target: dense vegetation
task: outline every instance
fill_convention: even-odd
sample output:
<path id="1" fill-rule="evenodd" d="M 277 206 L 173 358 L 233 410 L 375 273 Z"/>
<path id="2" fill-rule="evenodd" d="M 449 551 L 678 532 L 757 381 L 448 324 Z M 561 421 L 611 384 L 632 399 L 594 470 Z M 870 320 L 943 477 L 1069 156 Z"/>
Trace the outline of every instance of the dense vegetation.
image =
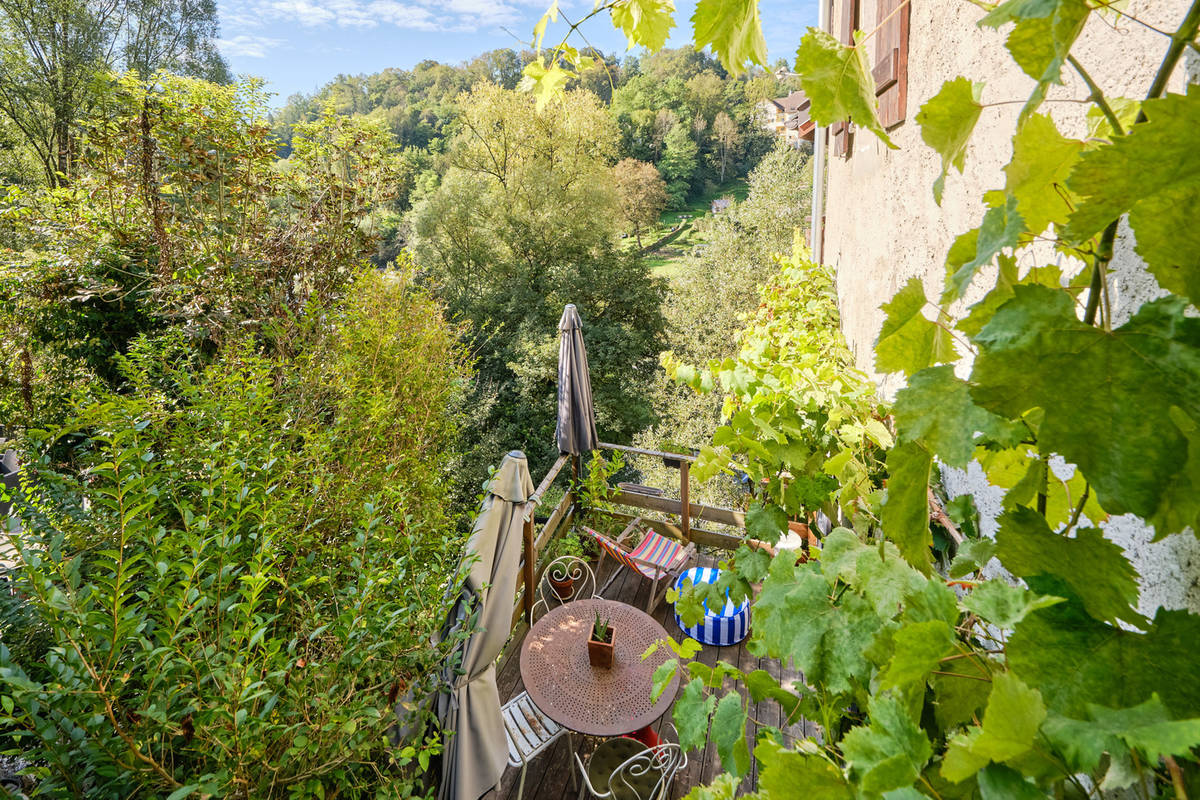
<path id="1" fill-rule="evenodd" d="M 433 680 L 445 651 L 432 647 L 481 479 L 504 451 L 521 446 L 539 473 L 552 461 L 557 321 L 567 301 L 584 314 L 600 428 L 608 438 L 630 442 L 665 410 L 654 396 L 659 352 L 668 347 L 664 281 L 651 276 L 624 205 L 638 196 L 640 223 L 653 228 L 671 190 L 679 203 L 745 173 L 766 148 L 752 121 L 747 91 L 776 92 L 775 79 L 734 80 L 709 57 L 683 51 L 597 66 L 561 99 L 543 102 L 514 89 L 526 60 L 502 50 L 458 68 L 426 62 L 411 70 L 336 81 L 316 98 L 298 99 L 272 118 L 258 81 L 229 82 L 212 54 L 213 8 L 189 5 L 190 18 L 168 3 L 141 11 L 177 21 L 181 49 L 139 62 L 137 13 L 120 3 L 123 27 L 85 45 L 67 67 L 82 82 L 63 96 L 20 94 L 24 107 L 0 106 L 0 424 L 25 466 L 13 507 L 22 529 L 11 534 L 14 594 L 0 597 L 0 727 L 6 751 L 23 758 L 41 796 L 410 796 L 430 791 L 423 774 L 442 746 L 436 737 L 395 740 L 393 702 Z M 28 67 L 52 27 L 2 51 Z M 53 9 L 77 22 L 104 9 L 65 0 Z M 0 5 L 0 33 L 18 30 L 20 5 Z M 118 56 L 98 59 L 89 47 L 107 47 Z"/>
<path id="2" fill-rule="evenodd" d="M 700 619 L 701 602 L 748 596 L 757 581 L 751 652 L 789 661 L 804 673 L 804 684 L 783 685 L 769 673 L 695 661 L 696 642 L 672 643 L 679 657 L 659 670 L 659 691 L 679 668 L 688 680 L 673 715 L 684 747 L 714 742 L 727 774 L 692 798 L 730 798 L 756 758 L 759 798 L 793 797 L 798 789 L 822 798 L 1087 797 L 1126 789 L 1142 797 L 1185 796 L 1200 776 L 1200 696 L 1187 643 L 1200 638 L 1200 615 L 1144 605 L 1139 576 L 1123 548 L 1100 527 L 1112 513 L 1131 515 L 1152 528 L 1156 539 L 1196 535 L 1197 358 L 1195 254 L 1189 243 L 1186 203 L 1200 190 L 1192 164 L 1200 92 L 1166 94 L 1167 82 L 1200 30 L 1200 3 L 1192 3 L 1166 37 L 1165 54 L 1142 99 L 1107 98 L 1071 50 L 1090 16 L 1108 11 L 1108 3 L 1007 1 L 989 8 L 980 25 L 1012 28 L 1005 44 L 1035 87 L 1019 114 L 1005 186 L 989 193 L 981 226 L 961 235 L 947 254 L 945 288 L 930 320 L 924 286 L 914 278 L 888 304 L 875 352 L 878 371 L 906 376 L 894 405 L 894 438 L 851 373 L 823 381 L 814 366 L 844 361 L 818 265 L 793 264 L 766 290 L 737 357 L 701 370 L 669 360 L 676 379 L 698 390 L 726 392 L 724 419 L 695 472 L 744 471 L 753 476 L 757 501 L 747 516 L 748 535 L 774 544 L 789 523 L 837 501 L 845 522 L 814 553 L 740 548 L 715 585 L 686 588 L 675 600 L 685 623 Z M 799 47 L 796 67 L 819 125 L 851 120 L 894 147 L 879 121 L 863 32 L 849 45 L 811 28 Z M 916 116 L 924 141 L 943 156 L 943 174 L 931 189 L 939 203 L 949 168 L 963 169 L 974 129 L 986 107 L 983 85 L 960 77 L 947 82 Z M 979 467 L 1004 497 L 995 538 L 978 538 L 979 525 L 968 495 L 939 517 L 945 537 L 934 538 L 930 514 L 937 466 Z M 730 63 L 763 60 L 752 7 L 700 2 L 693 21 Z M 1068 63 L 1088 86 L 1094 124 L 1088 141 L 1065 137 L 1041 106 Z M 1117 228 L 1127 219 L 1144 269 L 1158 281 L 1159 297 L 1120 309 L 1110 289 Z M 788 722 L 804 717 L 821 725 L 821 736 L 787 744 L 777 731 L 748 742 L 745 731 L 752 702 L 778 702 Z M 669 7 L 647 0 L 631 39 L 656 38 L 671 23 Z M 972 283 L 995 282 L 982 300 L 955 314 Z M 1042 239 L 1055 246 L 1049 266 Z"/>
<path id="3" fill-rule="evenodd" d="M 404 795 L 426 750 L 403 757 L 384 746 L 391 698 L 407 684 L 427 678 L 439 654 L 427 642 L 441 621 L 443 586 L 455 567 L 459 512 L 448 501 L 469 361 L 439 302 L 417 285 L 411 267 L 380 272 L 366 265 L 376 243 L 360 220 L 388 195 L 392 169 L 386 132 L 369 122 L 330 115 L 297 130 L 293 155 L 280 167 L 255 85 L 223 86 L 169 75 L 150 85 L 129 76 L 109 83 L 97 99 L 70 186 L 9 192 L 3 213 L 19 249 L 2 250 L 3 413 L 10 430 L 20 433 L 27 469 L 17 507 L 24 533 L 9 540 L 22 554 L 14 598 L 7 598 L 0 660 L 5 732 L 10 747 L 34 760 L 39 792 L 102 797 L 198 792 L 236 796 L 322 796 L 333 785 L 350 794 L 386 785 Z"/>

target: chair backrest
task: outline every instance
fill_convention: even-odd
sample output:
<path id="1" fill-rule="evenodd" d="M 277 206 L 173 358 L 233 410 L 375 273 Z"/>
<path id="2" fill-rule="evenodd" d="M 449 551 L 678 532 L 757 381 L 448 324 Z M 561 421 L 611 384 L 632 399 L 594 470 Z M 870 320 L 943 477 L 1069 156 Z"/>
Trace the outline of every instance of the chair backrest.
<path id="1" fill-rule="evenodd" d="M 610 777 L 609 786 L 612 796 L 617 798 L 636 797 L 640 800 L 664 800 L 668 797 L 671 784 L 677 771 L 687 763 L 680 745 L 673 743 L 664 743 L 635 755 L 618 766 Z"/>
<path id="2" fill-rule="evenodd" d="M 588 563 L 580 557 L 568 555 L 556 558 L 547 565 L 538 584 L 536 599 L 533 610 L 536 616 L 540 606 L 543 613 L 572 600 L 598 597 L 596 579 L 593 571 Z M 570 588 L 564 587 L 569 582 Z"/>

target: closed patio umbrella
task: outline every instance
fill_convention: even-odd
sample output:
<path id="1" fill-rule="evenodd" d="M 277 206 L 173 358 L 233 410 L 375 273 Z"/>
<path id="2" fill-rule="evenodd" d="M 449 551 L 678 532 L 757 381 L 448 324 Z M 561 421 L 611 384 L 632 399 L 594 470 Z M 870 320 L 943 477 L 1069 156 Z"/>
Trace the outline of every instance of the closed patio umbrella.
<path id="1" fill-rule="evenodd" d="M 558 371 L 558 396 L 556 437 L 560 453 L 567 453 L 578 456 L 597 448 L 599 439 L 596 428 L 586 348 L 583 340 L 581 319 L 574 305 L 569 303 L 565 308 L 560 323 L 560 345 Z"/>
<path id="2" fill-rule="evenodd" d="M 446 800 L 475 800 L 499 782 L 507 761 L 506 741 L 494 665 L 509 638 L 521 555 L 524 509 L 534 490 L 526 458 L 520 451 L 512 451 L 506 455 L 492 478 L 464 555 L 464 560 L 475 559 L 447 619 L 447 633 L 475 618 L 475 630 L 458 651 L 462 659 L 452 656 L 447 667 L 449 690 L 438 696 L 437 713 L 445 736 L 440 797 Z"/>

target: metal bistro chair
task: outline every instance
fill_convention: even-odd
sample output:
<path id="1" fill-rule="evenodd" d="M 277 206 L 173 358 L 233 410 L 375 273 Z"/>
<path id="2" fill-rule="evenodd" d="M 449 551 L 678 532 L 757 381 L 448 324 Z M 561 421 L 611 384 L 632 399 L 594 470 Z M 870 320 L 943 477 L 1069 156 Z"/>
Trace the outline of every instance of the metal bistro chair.
<path id="1" fill-rule="evenodd" d="M 579 796 L 580 800 L 585 797 L 585 790 L 599 800 L 666 800 L 676 773 L 687 765 L 687 759 L 679 744 L 665 742 L 650 749 L 635 739 L 619 737 L 602 742 L 589 758 L 586 766 L 576 752 L 574 757 L 583 779 Z"/>
<path id="2" fill-rule="evenodd" d="M 543 613 L 572 600 L 594 598 L 599 596 L 595 574 L 586 560 L 576 556 L 567 555 L 555 559 L 546 566 L 538 583 L 533 611 L 535 618 L 540 607 Z M 564 581 L 569 581 L 571 585 L 569 590 L 559 590 Z"/>
<path id="3" fill-rule="evenodd" d="M 506 732 L 509 766 L 522 768 L 517 798 L 521 800 L 528 763 L 546 750 L 567 731 L 544 714 L 533 702 L 527 692 L 523 691 L 502 706 L 502 716 Z M 535 617 L 540 607 L 544 613 L 571 600 L 596 597 L 596 580 L 588 562 L 575 556 L 562 556 L 550 562 L 546 567 L 538 584 L 534 611 Z M 556 588 L 553 581 L 561 583 L 568 578 L 572 584 L 569 594 Z"/>

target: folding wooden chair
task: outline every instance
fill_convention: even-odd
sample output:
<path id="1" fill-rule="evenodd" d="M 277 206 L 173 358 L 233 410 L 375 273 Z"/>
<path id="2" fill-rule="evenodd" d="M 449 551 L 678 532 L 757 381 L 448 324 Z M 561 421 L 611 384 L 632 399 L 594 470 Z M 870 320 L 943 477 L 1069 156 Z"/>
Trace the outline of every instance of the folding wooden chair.
<path id="1" fill-rule="evenodd" d="M 695 546 L 691 543 L 686 544 L 648 530 L 638 547 L 631 549 L 624 544 L 625 539 L 641 525 L 641 518 L 635 518 L 616 540 L 585 527 L 585 531 L 595 539 L 601 549 L 601 556 L 596 571 L 598 575 L 605 556 L 609 555 L 641 576 L 651 581 L 652 585 L 646 609 L 647 613 L 651 612 L 661 601 L 672 584 L 670 580 L 664 582 L 663 578 L 676 578 L 695 555 Z M 600 591 L 602 595 L 615 578 L 615 573 Z"/>

